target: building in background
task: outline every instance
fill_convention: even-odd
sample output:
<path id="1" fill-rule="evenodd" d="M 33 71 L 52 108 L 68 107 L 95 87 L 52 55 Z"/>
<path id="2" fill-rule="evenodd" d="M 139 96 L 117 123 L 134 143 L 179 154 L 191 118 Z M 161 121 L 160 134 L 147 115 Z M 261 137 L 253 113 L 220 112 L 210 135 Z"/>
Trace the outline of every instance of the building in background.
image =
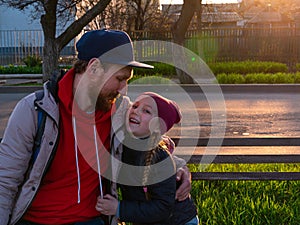
<path id="1" fill-rule="evenodd" d="M 239 5 L 241 3 L 229 3 L 227 4 L 202 4 L 201 23 L 201 28 L 228 28 L 235 27 L 243 25 L 243 17 L 238 13 Z M 168 13 L 172 19 L 169 23 L 174 23 L 179 17 L 181 13 L 182 4 L 161 4 L 161 8 L 164 13 Z M 199 21 L 197 17 L 196 12 L 190 24 L 189 29 L 197 29 Z"/>

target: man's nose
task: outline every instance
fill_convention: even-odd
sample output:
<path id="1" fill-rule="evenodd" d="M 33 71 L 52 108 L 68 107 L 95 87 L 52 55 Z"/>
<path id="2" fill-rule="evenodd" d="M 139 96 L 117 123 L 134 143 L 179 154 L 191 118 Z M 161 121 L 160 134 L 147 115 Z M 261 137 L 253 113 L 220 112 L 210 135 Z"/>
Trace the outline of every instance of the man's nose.
<path id="1" fill-rule="evenodd" d="M 122 95 L 127 95 L 128 87 L 128 85 L 126 81 L 125 82 L 121 82 L 120 86 L 119 87 L 118 92 Z"/>

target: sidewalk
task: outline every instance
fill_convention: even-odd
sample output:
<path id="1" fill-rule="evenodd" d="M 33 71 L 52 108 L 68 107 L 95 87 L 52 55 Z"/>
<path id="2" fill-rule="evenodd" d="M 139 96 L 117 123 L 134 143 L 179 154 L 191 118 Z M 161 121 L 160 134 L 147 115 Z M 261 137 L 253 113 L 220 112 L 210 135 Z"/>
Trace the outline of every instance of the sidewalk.
<path id="1" fill-rule="evenodd" d="M 41 74 L 0 74 L 0 79 L 42 79 L 43 75 Z"/>
<path id="2" fill-rule="evenodd" d="M 42 83 L 42 74 L 0 74 L 0 87 L 3 86 L 9 85 L 24 84 L 31 84 Z"/>

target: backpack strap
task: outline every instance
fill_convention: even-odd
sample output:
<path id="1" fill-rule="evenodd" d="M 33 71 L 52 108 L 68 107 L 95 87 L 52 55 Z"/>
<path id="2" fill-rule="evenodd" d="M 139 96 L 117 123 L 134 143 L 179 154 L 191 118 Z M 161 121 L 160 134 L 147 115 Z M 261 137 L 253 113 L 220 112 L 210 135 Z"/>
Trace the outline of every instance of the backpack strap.
<path id="1" fill-rule="evenodd" d="M 34 163 L 39 153 L 40 149 L 41 142 L 44 131 L 46 121 L 47 113 L 38 106 L 37 101 L 39 101 L 43 99 L 44 95 L 44 91 L 43 89 L 35 92 L 36 100 L 35 98 L 34 105 L 36 110 L 38 114 L 37 116 L 38 118 L 37 130 L 34 141 L 34 144 L 32 156 L 32 162 Z M 58 84 L 59 80 L 63 77 L 66 72 L 65 70 L 61 70 L 60 73 L 57 71 L 53 73 L 47 85 L 48 90 L 49 90 L 57 103 L 58 101 L 58 93 L 57 95 L 58 89 Z"/>
<path id="2" fill-rule="evenodd" d="M 42 99 L 44 95 L 44 91 L 42 90 L 40 90 L 35 92 L 36 97 L 35 102 L 35 109 L 37 110 L 38 116 L 38 120 L 37 131 L 35 137 L 33 150 L 32 157 L 32 162 L 34 163 L 39 153 L 40 149 L 41 141 L 44 131 L 46 119 L 46 112 L 45 112 L 39 107 L 38 107 L 36 102 Z"/>

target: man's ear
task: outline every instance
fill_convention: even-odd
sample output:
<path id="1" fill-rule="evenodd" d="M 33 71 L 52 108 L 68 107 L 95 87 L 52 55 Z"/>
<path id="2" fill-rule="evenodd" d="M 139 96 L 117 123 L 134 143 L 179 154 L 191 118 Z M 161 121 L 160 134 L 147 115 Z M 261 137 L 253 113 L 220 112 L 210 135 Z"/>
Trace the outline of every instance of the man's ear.
<path id="1" fill-rule="evenodd" d="M 103 66 L 101 62 L 98 58 L 92 58 L 89 62 L 87 66 L 87 70 L 88 74 L 92 75 L 91 76 L 103 74 L 104 70 Z"/>

